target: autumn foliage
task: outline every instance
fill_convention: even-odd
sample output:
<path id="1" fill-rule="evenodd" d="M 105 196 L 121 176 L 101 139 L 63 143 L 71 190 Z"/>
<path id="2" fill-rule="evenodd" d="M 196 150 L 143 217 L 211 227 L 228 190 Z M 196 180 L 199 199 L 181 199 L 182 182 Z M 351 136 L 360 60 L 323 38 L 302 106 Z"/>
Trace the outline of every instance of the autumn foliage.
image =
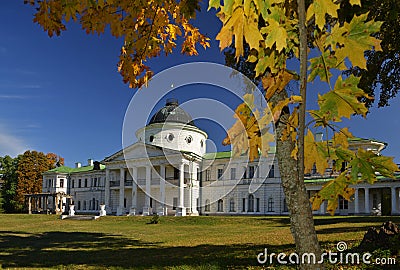
<path id="1" fill-rule="evenodd" d="M 313 31 L 309 35 L 314 57 L 309 58 L 309 67 L 308 82 L 314 82 L 317 78 L 326 85 L 325 89 L 319 89 L 318 100 L 319 109 L 307 111 L 312 119 L 309 124 L 315 130 L 322 129 L 328 137 L 332 137 L 332 142 L 316 142 L 310 128 L 307 132 L 304 142 L 304 165 L 306 174 L 315 166 L 319 174 L 324 175 L 329 163 L 348 164 L 344 171 L 333 166 L 333 171 L 339 173 L 339 177 L 327 183 L 323 188 L 312 200 L 312 208 L 317 211 L 323 201 L 328 201 L 327 209 L 332 215 L 337 207 L 339 195 L 349 200 L 354 191 L 349 185 L 364 181 L 371 183 L 376 181 L 376 171 L 387 177 L 393 177 L 393 172 L 398 169 L 392 158 L 380 156 L 372 152 L 360 149 L 355 152 L 349 151 L 347 140 L 353 137 L 349 130 L 337 128 L 336 122 L 341 122 L 343 117 L 348 118 L 355 114 L 365 117 L 368 111 L 367 107 L 359 100 L 372 99 L 358 86 L 360 77 L 352 76 L 333 76 L 352 67 L 366 68 L 365 50 L 381 51 L 380 42 L 375 36 L 383 22 L 369 21 L 366 13 L 355 15 L 348 22 L 340 23 L 338 17 L 339 3 L 332 0 L 313 0 L 306 9 L 306 25 Z M 248 62 L 255 63 L 256 77 L 261 77 L 265 91 L 265 97 L 268 101 L 275 94 L 283 90 L 290 81 L 299 79 L 299 75 L 287 69 L 287 60 L 299 57 L 299 21 L 296 1 L 273 0 L 269 1 L 226 1 L 210 0 L 210 8 L 216 8 L 223 25 L 217 37 L 222 51 L 234 41 L 236 58 L 246 57 Z M 290 156 L 296 161 L 299 155 L 298 146 L 299 133 L 304 131 L 299 129 L 299 112 L 297 104 L 302 104 L 302 97 L 293 94 L 274 105 L 270 104 L 272 112 L 267 121 L 278 121 L 282 109 L 291 106 L 291 114 L 286 123 L 286 127 L 280 140 L 292 140 L 295 144 Z M 239 138 L 238 123 L 246 123 L 254 118 L 254 114 L 246 114 L 245 102 L 237 108 L 236 114 L 241 116 L 237 122 L 228 132 L 233 150 L 240 149 L 240 153 L 248 151 L 250 159 L 255 159 L 255 151 L 250 148 L 254 141 L 258 142 L 261 138 L 251 135 L 270 136 L 260 132 L 253 125 L 251 130 L 243 129 L 248 135 L 249 142 L 244 143 L 238 139 L 240 146 L 235 146 L 232 138 Z M 244 52 L 244 42 L 249 45 L 250 51 L 246 56 Z M 361 5 L 361 1 L 349 0 L 350 5 Z M 262 121 L 258 128 L 263 129 Z M 241 119 L 247 115 L 248 119 Z"/>
<path id="2" fill-rule="evenodd" d="M 123 77 L 123 81 L 131 87 L 136 88 L 147 84 L 153 73 L 145 63 L 148 59 L 158 56 L 163 52 L 168 55 L 177 45 L 177 37 L 183 37 L 181 52 L 188 55 L 197 55 L 196 43 L 204 47 L 209 47 L 208 38 L 188 21 L 195 16 L 195 10 L 199 9 L 198 0 L 186 0 L 182 1 L 170 0 L 165 1 L 149 0 L 137 0 L 133 1 L 119 0 L 106 0 L 92 1 L 70 0 L 66 1 L 54 0 L 41 1 L 35 0 L 24 0 L 38 9 L 33 20 L 41 25 L 50 37 L 54 35 L 59 35 L 67 28 L 66 24 L 71 20 L 81 23 L 82 29 L 89 33 L 103 34 L 109 27 L 111 35 L 124 40 L 121 50 L 117 67 Z"/>
<path id="3" fill-rule="evenodd" d="M 7 190 L 3 190 L 3 196 L 6 201 L 4 202 L 7 212 L 23 211 L 24 201 L 24 195 L 27 194 L 42 193 L 42 173 L 46 171 L 54 168 L 58 165 L 64 165 L 64 159 L 53 153 L 44 154 L 43 152 L 31 151 L 27 151 L 23 154 L 18 156 L 17 158 L 13 159 L 8 156 L 0 159 L 0 167 L 5 173 L 3 176 Z M 8 165 L 10 164 L 15 164 L 12 166 Z"/>

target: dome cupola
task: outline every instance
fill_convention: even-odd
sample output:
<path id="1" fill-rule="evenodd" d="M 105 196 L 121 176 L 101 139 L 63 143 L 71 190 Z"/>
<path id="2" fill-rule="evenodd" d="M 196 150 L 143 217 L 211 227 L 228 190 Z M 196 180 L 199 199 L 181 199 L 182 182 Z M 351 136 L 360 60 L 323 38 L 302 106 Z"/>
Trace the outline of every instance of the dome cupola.
<path id="1" fill-rule="evenodd" d="M 140 142 L 164 148 L 194 153 L 199 156 L 203 156 L 206 151 L 206 145 L 207 133 L 200 129 L 195 125 L 191 116 L 179 106 L 178 100 L 170 98 L 166 100 L 165 106 L 156 112 L 150 119 L 147 125 L 136 132 L 136 135 Z"/>
<path id="2" fill-rule="evenodd" d="M 173 98 L 171 98 L 166 100 L 166 105 L 153 115 L 148 124 L 149 125 L 156 123 L 160 123 L 171 122 L 180 123 L 195 126 L 193 122 L 192 117 L 185 111 L 181 108 L 179 106 L 178 100 Z"/>

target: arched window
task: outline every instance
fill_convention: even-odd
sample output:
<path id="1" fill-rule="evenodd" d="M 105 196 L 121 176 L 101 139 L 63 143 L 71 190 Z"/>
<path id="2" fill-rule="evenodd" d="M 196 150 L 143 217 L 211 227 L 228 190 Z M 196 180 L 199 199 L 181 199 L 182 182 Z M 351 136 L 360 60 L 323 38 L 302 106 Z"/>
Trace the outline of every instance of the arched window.
<path id="1" fill-rule="evenodd" d="M 268 200 L 268 212 L 274 212 L 274 201 L 272 197 L 271 196 Z"/>
<path id="2" fill-rule="evenodd" d="M 217 211 L 219 212 L 223 212 L 223 200 L 221 199 L 219 199 L 217 205 Z"/>
<path id="3" fill-rule="evenodd" d="M 210 212 L 210 201 L 207 199 L 205 202 L 205 212 Z"/>
<path id="4" fill-rule="evenodd" d="M 251 193 L 248 197 L 248 212 L 254 212 L 254 195 L 252 194 Z"/>
<path id="5" fill-rule="evenodd" d="M 235 203 L 234 198 L 231 198 L 229 204 L 229 211 L 231 212 L 235 212 Z"/>

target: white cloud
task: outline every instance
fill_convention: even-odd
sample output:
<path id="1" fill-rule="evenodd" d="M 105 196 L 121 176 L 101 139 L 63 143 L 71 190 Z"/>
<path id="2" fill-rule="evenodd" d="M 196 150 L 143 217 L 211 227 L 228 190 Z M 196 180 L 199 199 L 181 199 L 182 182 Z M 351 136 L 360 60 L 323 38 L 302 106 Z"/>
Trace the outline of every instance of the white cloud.
<path id="1" fill-rule="evenodd" d="M 0 95 L 0 99 L 23 99 L 28 98 L 28 96 L 22 95 Z"/>
<path id="2" fill-rule="evenodd" d="M 42 88 L 42 86 L 38 84 L 32 84 L 14 83 L 9 83 L 7 84 L 0 84 L 0 89 L 38 89 Z"/>
<path id="3" fill-rule="evenodd" d="M 3 156 L 8 155 L 14 157 L 24 152 L 28 149 L 29 149 L 28 145 L 21 139 L 16 136 L 9 134 L 5 131 L 4 131 L 3 127 L 0 127 L 0 156 Z"/>

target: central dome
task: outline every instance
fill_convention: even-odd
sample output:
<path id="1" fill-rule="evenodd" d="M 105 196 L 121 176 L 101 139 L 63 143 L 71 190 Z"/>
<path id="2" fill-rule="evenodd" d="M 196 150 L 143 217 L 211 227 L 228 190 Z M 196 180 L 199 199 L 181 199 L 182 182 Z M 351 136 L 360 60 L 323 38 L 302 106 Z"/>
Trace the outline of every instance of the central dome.
<path id="1" fill-rule="evenodd" d="M 195 126 L 191 116 L 181 108 L 179 106 L 178 100 L 176 99 L 171 98 L 166 100 L 166 105 L 153 115 L 148 124 L 148 125 L 156 123 L 160 123 L 171 122 L 181 123 L 190 125 Z"/>

